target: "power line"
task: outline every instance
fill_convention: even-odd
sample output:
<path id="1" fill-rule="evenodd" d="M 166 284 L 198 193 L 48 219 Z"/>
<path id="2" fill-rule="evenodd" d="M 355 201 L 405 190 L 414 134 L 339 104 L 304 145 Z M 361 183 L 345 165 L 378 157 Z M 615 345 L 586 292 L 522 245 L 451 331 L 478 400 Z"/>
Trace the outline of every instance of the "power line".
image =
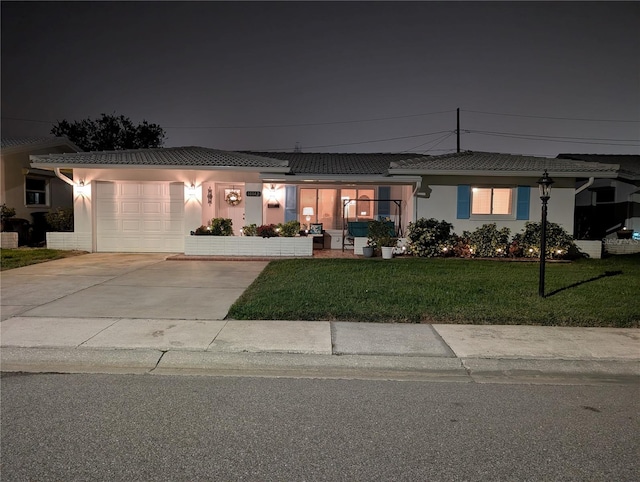
<path id="1" fill-rule="evenodd" d="M 372 122 L 410 118 L 455 112 L 450 110 L 448 111 L 441 111 L 425 113 L 375 118 L 337 121 L 333 121 L 313 123 L 274 124 L 254 125 L 220 126 L 168 126 L 164 129 L 243 129 L 266 128 L 300 127 L 333 125 Z"/>
<path id="2" fill-rule="evenodd" d="M 597 142 L 590 142 L 596 140 L 614 140 L 614 139 L 583 138 L 575 137 L 564 137 L 542 136 L 519 134 L 503 133 L 484 131 L 464 130 L 463 132 L 471 134 L 476 134 L 489 136 L 500 137 L 514 138 L 527 140 L 553 142 L 584 144 L 619 146 L 640 147 L 640 144 L 627 144 L 619 143 Z M 621 142 L 632 142 L 635 140 L 615 140 Z"/>
<path id="3" fill-rule="evenodd" d="M 266 124 L 250 125 L 213 126 L 165 126 L 164 129 L 245 129 L 268 128 L 302 127 L 362 123 L 411 118 L 450 113 L 454 112 L 452 109 L 445 111 L 439 111 L 405 115 L 373 118 L 323 122 L 311 123 Z M 58 121 L 53 121 L 2 116 L 2 119 L 52 124 Z"/>
<path id="4" fill-rule="evenodd" d="M 425 153 L 435 149 L 434 148 L 442 142 L 450 137 L 455 133 L 453 132 L 449 132 L 444 135 L 436 139 L 431 140 L 409 149 L 407 149 L 401 152 L 409 152 L 417 149 L 427 144 L 435 142 L 435 144 L 430 148 L 426 150 L 424 150 L 424 154 Z"/>
<path id="5" fill-rule="evenodd" d="M 590 140 L 610 141 L 629 142 L 640 142 L 640 139 L 624 139 L 602 138 L 584 137 L 562 136 L 541 135 L 533 134 L 514 133 L 506 132 L 491 131 L 477 130 L 465 130 L 464 132 L 473 133 L 499 134 L 503 135 L 524 136 L 533 138 L 554 139 L 567 139 Z"/>
<path id="6" fill-rule="evenodd" d="M 601 119 L 579 118 L 564 117 L 542 116 L 530 115 L 518 114 L 502 113 L 481 111 L 469 110 L 460 110 L 464 112 L 489 115 L 502 116 L 516 117 L 531 118 L 543 119 L 564 120 L 581 121 L 592 122 L 607 122 L 630 123 L 640 123 L 640 120 L 632 120 L 610 119 Z"/>
<path id="7" fill-rule="evenodd" d="M 305 149 L 310 149 L 332 147 L 336 147 L 353 145 L 357 145 L 390 141 L 414 138 L 427 136 L 440 134 L 445 133 L 450 133 L 450 131 L 437 131 L 439 132 L 428 133 L 413 135 L 396 137 L 381 139 L 362 141 L 356 142 L 335 144 L 329 145 L 305 146 Z M 256 151 L 273 152 L 282 151 L 286 151 L 291 148 L 289 147 L 285 148 L 257 149 L 253 149 Z"/>

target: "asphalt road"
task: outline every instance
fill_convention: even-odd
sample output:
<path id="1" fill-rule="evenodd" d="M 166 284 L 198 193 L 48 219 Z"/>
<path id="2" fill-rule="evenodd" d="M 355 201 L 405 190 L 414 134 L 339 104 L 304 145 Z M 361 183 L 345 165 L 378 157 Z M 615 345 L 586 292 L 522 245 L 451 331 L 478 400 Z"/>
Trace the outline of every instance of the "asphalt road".
<path id="1" fill-rule="evenodd" d="M 2 378 L 1 478 L 4 482 L 62 480 L 153 481 L 157 480 L 286 481 L 319 480 L 343 481 L 404 480 L 411 481 L 556 480 L 623 481 L 638 480 L 640 437 L 638 386 L 632 385 L 574 386 L 263 378 L 180 377 L 140 375 L 48 375 L 4 374 Z"/>

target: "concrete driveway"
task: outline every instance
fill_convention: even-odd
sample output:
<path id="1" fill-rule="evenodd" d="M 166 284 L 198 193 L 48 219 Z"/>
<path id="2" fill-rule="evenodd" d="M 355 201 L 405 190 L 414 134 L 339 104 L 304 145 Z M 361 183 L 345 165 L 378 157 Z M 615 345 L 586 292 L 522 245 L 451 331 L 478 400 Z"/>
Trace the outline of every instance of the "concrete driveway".
<path id="1" fill-rule="evenodd" d="M 15 316 L 61 318 L 121 318 L 146 319 L 223 320 L 230 307 L 266 266 L 267 261 L 166 261 L 167 254 L 93 253 L 39 264 L 2 272 L 1 287 L 1 319 L 5 320 Z"/>

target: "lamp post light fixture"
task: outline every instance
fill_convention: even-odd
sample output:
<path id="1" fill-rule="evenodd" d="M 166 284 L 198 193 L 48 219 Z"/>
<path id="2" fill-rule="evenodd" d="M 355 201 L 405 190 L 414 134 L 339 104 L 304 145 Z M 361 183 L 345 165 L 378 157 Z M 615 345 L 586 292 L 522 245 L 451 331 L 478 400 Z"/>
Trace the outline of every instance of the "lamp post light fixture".
<path id="1" fill-rule="evenodd" d="M 554 182 L 549 176 L 545 168 L 542 178 L 538 180 L 538 182 L 542 204 L 541 236 L 540 241 L 540 263 L 539 286 L 539 297 L 545 297 L 545 269 L 546 247 L 547 217 L 547 204 L 550 197 L 551 186 Z"/>

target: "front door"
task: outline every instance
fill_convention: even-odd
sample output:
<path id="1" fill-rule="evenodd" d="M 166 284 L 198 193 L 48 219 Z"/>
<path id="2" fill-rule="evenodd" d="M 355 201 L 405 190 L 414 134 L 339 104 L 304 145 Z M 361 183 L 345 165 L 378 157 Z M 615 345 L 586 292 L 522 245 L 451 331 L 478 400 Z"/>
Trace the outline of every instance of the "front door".
<path id="1" fill-rule="evenodd" d="M 232 220 L 232 223 L 234 235 L 240 235 L 240 232 L 245 223 L 245 211 L 244 184 L 234 184 L 232 185 L 218 185 L 217 192 L 217 217 L 228 218 Z"/>

